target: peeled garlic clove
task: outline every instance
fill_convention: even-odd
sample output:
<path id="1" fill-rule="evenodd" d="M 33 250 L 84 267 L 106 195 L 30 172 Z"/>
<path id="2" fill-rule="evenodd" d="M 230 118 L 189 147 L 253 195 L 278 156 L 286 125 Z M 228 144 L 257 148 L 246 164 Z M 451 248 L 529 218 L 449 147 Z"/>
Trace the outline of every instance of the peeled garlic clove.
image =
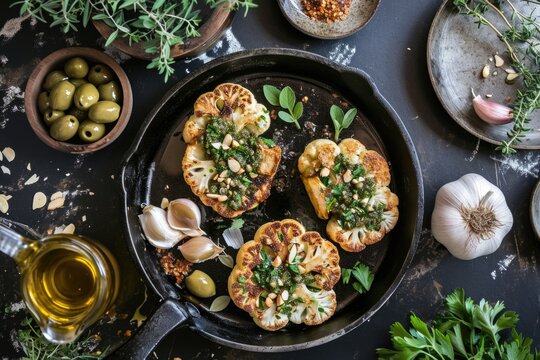
<path id="1" fill-rule="evenodd" d="M 167 213 L 162 209 L 156 206 L 148 205 L 143 210 L 143 214 L 139 215 L 139 217 L 143 231 L 148 241 L 155 247 L 163 249 L 170 249 L 186 236 L 181 232 L 174 229 L 168 224 L 167 217 Z"/>
<path id="2" fill-rule="evenodd" d="M 512 109 L 506 106 L 495 102 L 489 101 L 482 99 L 480 95 L 476 95 L 473 99 L 473 107 L 476 113 L 481 119 L 490 124 L 497 125 L 505 124 L 512 121 Z"/>
<path id="3" fill-rule="evenodd" d="M 170 226 L 174 229 L 179 230 L 189 236 L 200 236 L 206 233 L 200 229 L 201 215 L 199 208 L 194 202 L 188 199 L 181 198 L 169 202 L 167 213 L 167 219 Z"/>
<path id="4" fill-rule="evenodd" d="M 194 237 L 178 247 L 184 258 L 189 261 L 193 263 L 199 263 L 217 257 L 225 249 L 218 246 L 210 239 L 206 237 L 201 236 L 197 237 Z"/>

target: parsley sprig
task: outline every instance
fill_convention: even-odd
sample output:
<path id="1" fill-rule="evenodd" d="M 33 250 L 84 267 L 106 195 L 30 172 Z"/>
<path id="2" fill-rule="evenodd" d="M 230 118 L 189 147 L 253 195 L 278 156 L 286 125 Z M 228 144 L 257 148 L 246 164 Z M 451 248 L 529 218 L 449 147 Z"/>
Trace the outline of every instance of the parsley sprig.
<path id="1" fill-rule="evenodd" d="M 540 359 L 540 354 L 531 350 L 532 340 L 517 332 L 515 327 L 518 321 L 518 314 L 512 311 L 503 311 L 505 307 L 502 302 L 496 302 L 493 306 L 483 298 L 477 305 L 471 298 L 465 298 L 464 289 L 455 289 L 446 299 L 446 311 L 437 317 L 431 325 L 425 322 L 413 313 L 410 317 L 411 328 L 407 331 L 401 323 L 397 322 L 391 325 L 390 330 L 393 349 L 382 348 L 376 349 L 380 359 L 428 359 L 437 360 L 464 359 L 493 360 L 497 359 L 530 360 Z"/>
<path id="2" fill-rule="evenodd" d="M 334 141 L 338 142 L 341 131 L 349 127 L 352 123 L 356 116 L 357 112 L 357 108 L 351 108 L 345 113 L 340 107 L 336 105 L 332 105 L 330 109 L 330 115 L 335 128 L 335 132 Z"/>
<path id="3" fill-rule="evenodd" d="M 344 268 L 341 269 L 342 273 L 342 280 L 343 284 L 348 284 L 350 281 L 352 276 L 354 280 L 352 284 L 353 288 L 358 292 L 362 294 L 370 290 L 372 283 L 374 279 L 374 275 L 368 266 L 358 261 L 352 269 Z"/>
<path id="4" fill-rule="evenodd" d="M 263 92 L 267 101 L 274 106 L 279 106 L 288 111 L 289 112 L 281 111 L 278 112 L 278 117 L 282 120 L 288 123 L 294 123 L 298 130 L 301 127 L 298 121 L 303 113 L 303 103 L 300 101 L 296 103 L 296 96 L 293 90 L 289 85 L 280 90 L 276 87 L 271 85 L 263 85 Z"/>
<path id="5" fill-rule="evenodd" d="M 86 27 L 91 19 L 102 21 L 114 30 L 106 40 L 106 45 L 110 44 L 119 37 L 126 38 L 130 44 L 143 42 L 146 53 L 156 56 L 148 65 L 147 69 L 155 69 L 163 76 L 166 82 L 174 72 L 174 61 L 171 57 L 171 48 L 178 44 L 183 44 L 187 39 L 199 36 L 198 28 L 201 24 L 200 12 L 197 8 L 197 0 L 157 0 L 153 1 L 139 0 L 19 0 L 12 4 L 20 7 L 20 15 L 28 14 L 45 23 L 49 22 L 51 27 L 60 26 L 64 33 L 78 30 L 80 25 Z M 250 8 L 257 7 L 253 0 L 204 0 L 205 4 L 213 8 L 220 6 L 229 6 L 233 9 L 244 8 L 246 14 Z"/>

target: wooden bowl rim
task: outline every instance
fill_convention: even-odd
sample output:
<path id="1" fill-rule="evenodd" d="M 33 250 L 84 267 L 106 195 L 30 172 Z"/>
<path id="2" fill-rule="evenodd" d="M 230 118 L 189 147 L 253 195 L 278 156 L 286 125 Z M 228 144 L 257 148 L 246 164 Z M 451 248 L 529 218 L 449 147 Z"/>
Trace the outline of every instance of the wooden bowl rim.
<path id="1" fill-rule="evenodd" d="M 210 16 L 198 29 L 200 36 L 186 39 L 184 43 L 176 45 L 171 48 L 171 57 L 176 58 L 185 57 L 197 54 L 207 49 L 208 47 L 219 39 L 223 32 L 231 24 L 234 13 L 223 5 L 213 9 Z M 137 43 L 130 45 L 126 38 L 118 38 L 112 42 L 112 46 L 133 57 L 144 60 L 151 60 L 155 58 L 155 54 L 146 53 L 142 43 Z M 93 20 L 92 23 L 99 33 L 106 39 L 114 30 L 102 21 L 97 21 Z"/>
<path id="2" fill-rule="evenodd" d="M 70 47 L 61 49 L 53 52 L 42 59 L 32 72 L 28 80 L 25 90 L 24 103 L 28 121 L 31 127 L 39 138 L 46 144 L 55 149 L 65 152 L 79 154 L 93 152 L 101 149 L 107 146 L 115 140 L 123 131 L 127 125 L 131 115 L 133 102 L 133 96 L 129 79 L 123 69 L 113 58 L 101 51 L 93 48 L 81 47 Z M 48 129 L 45 125 L 42 119 L 37 106 L 37 99 L 42 90 L 41 85 L 48 72 L 52 70 L 62 61 L 75 56 L 79 56 L 96 63 L 103 63 L 112 69 L 121 85 L 123 96 L 121 113 L 114 127 L 102 138 L 94 143 L 82 144 L 76 144 L 54 140 L 49 134 Z"/>

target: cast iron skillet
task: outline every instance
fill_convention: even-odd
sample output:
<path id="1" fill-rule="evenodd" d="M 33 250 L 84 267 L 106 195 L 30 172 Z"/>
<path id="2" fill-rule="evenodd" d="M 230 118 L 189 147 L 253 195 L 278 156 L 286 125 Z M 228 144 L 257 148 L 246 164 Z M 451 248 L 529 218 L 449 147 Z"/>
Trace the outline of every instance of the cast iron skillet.
<path id="1" fill-rule="evenodd" d="M 423 215 L 423 188 L 419 165 L 413 145 L 405 128 L 395 112 L 380 94 L 365 72 L 335 64 L 322 57 L 297 50 L 275 49 L 259 49 L 237 53 L 208 63 L 173 87 L 147 117 L 129 153 L 122 172 L 122 181 L 125 198 L 125 213 L 130 249 L 149 285 L 163 301 L 141 330 L 115 355 L 121 358 L 145 358 L 168 332 L 182 324 L 221 344 L 250 351 L 271 352 L 296 350 L 323 344 L 345 334 L 360 325 L 379 309 L 397 288 L 415 252 Z M 348 285 L 336 284 L 338 308 L 334 316 L 322 325 L 312 327 L 291 324 L 279 331 L 271 332 L 259 329 L 248 315 L 231 304 L 223 311 L 216 313 L 207 311 L 212 299 L 200 301 L 191 297 L 162 272 L 155 249 L 144 240 L 137 216 L 141 211 L 141 203 L 159 205 L 163 196 L 169 199 L 188 197 L 199 203 L 182 179 L 180 165 L 185 145 L 181 136 L 184 121 L 191 114 L 193 104 L 199 95 L 224 82 L 235 82 L 249 88 L 260 102 L 273 109 L 265 100 L 262 91 L 262 85 L 291 86 L 299 97 L 308 96 L 302 120 L 304 130 L 298 131 L 291 125 L 276 119 L 265 136 L 273 139 L 283 150 L 282 164 L 274 180 L 271 197 L 256 209 L 241 216 L 247 222 L 242 231 L 246 240 L 251 239 L 256 229 L 265 222 L 287 218 L 299 219 L 308 230 L 317 230 L 324 236 L 325 222 L 317 219 L 297 173 L 297 159 L 307 143 L 316 138 L 333 136 L 333 128 L 328 112 L 332 104 L 344 105 L 351 104 L 360 111 L 353 128 L 343 133 L 341 138 L 353 136 L 384 155 L 391 164 L 393 190 L 400 198 L 400 217 L 396 228 L 380 242 L 357 254 L 340 252 L 342 267 L 352 267 L 358 259 L 369 265 L 376 273 L 373 286 L 367 294 L 359 295 Z M 227 294 L 226 282 L 230 269 L 214 259 L 195 266 L 211 275 L 216 282 L 217 296 Z M 228 226 L 230 222 L 203 206 L 203 227 L 214 241 L 222 242 L 220 225 Z M 227 252 L 235 258 L 236 252 L 228 247 Z"/>

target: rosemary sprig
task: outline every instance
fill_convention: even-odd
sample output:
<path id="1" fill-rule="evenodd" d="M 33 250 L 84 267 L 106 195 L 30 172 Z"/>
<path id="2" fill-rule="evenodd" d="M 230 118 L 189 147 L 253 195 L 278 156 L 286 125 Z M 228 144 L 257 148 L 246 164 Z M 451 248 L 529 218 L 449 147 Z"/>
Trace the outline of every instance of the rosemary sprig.
<path id="1" fill-rule="evenodd" d="M 496 149 L 506 155 L 516 153 L 514 146 L 524 138 L 526 132 L 530 130 L 529 125 L 531 113 L 540 106 L 540 74 L 539 70 L 540 62 L 540 52 L 536 38 L 540 33 L 540 25 L 533 16 L 526 16 L 516 8 L 512 0 L 453 0 L 453 4 L 459 9 L 462 14 L 474 17 L 479 27 L 483 25 L 489 27 L 505 45 L 510 57 L 512 67 L 523 76 L 524 88 L 516 92 L 512 106 L 513 127 L 508 134 L 509 139 L 501 143 Z M 484 16 L 487 11 L 491 11 L 503 20 L 504 29 L 500 29 L 491 21 Z M 510 16 L 503 9 L 502 4 L 507 4 L 510 10 Z M 530 67 L 525 63 L 531 62 Z M 524 47 L 517 46 L 524 43 Z M 527 2 L 538 3 L 532 0 Z"/>
<path id="2" fill-rule="evenodd" d="M 174 61 L 171 57 L 171 48 L 178 44 L 183 44 L 185 40 L 199 36 L 198 29 L 201 23 L 200 11 L 196 10 L 197 0 L 157 0 L 153 1 L 139 0 L 19 0 L 12 4 L 20 7 L 20 15 L 28 14 L 45 23 L 50 22 L 50 26 L 60 26 L 63 32 L 77 31 L 82 23 L 83 28 L 87 26 L 90 20 L 97 20 L 102 21 L 114 30 L 106 40 L 106 45 L 110 45 L 117 38 L 126 38 L 130 44 L 137 43 L 143 43 L 146 52 L 156 57 L 148 64 L 147 68 L 156 70 L 163 75 L 166 82 L 174 72 Z M 246 16 L 248 10 L 256 6 L 253 0 L 204 0 L 205 4 L 213 8 L 220 6 L 227 6 L 232 9 L 244 8 Z"/>

